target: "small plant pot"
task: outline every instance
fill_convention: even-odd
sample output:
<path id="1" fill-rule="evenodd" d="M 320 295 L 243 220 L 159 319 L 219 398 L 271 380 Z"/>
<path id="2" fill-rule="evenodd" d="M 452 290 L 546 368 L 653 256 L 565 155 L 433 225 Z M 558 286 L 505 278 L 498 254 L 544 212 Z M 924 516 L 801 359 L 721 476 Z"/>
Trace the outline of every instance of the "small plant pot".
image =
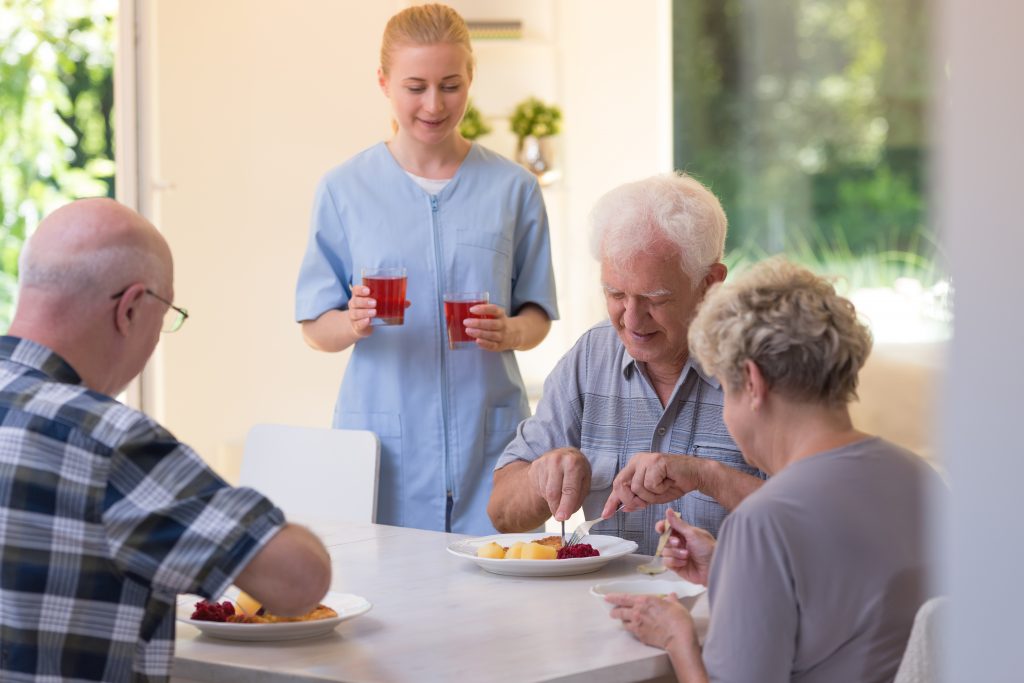
<path id="1" fill-rule="evenodd" d="M 553 181 L 557 175 L 555 165 L 556 156 L 554 136 L 537 137 L 530 135 L 519 139 L 517 150 L 516 159 L 520 164 L 535 174 L 543 185 Z"/>

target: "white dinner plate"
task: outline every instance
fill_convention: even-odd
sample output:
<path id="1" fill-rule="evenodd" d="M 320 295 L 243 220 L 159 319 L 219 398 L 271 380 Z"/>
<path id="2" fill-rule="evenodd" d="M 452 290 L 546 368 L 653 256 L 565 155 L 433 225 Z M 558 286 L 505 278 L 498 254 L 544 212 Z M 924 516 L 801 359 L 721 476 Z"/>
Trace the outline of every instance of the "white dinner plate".
<path id="1" fill-rule="evenodd" d="M 332 608 L 338 613 L 337 617 L 312 621 L 257 624 L 203 621 L 190 619 L 196 604 L 201 598 L 197 596 L 185 595 L 179 597 L 177 605 L 177 616 L 178 620 L 198 628 L 204 635 L 225 639 L 247 641 L 269 641 L 302 639 L 330 633 L 340 623 L 368 612 L 373 607 L 367 599 L 351 594 L 329 592 L 320 602 L 325 605 Z M 217 602 L 227 599 L 234 601 L 238 589 L 233 589 Z"/>
<path id="2" fill-rule="evenodd" d="M 614 605 L 604 600 L 605 594 L 620 593 L 638 595 L 653 595 L 664 596 L 673 594 L 685 604 L 688 608 L 692 606 L 694 599 L 706 591 L 704 586 L 677 578 L 671 579 L 660 579 L 648 576 L 626 579 L 620 579 L 591 586 L 590 593 L 601 600 L 606 609 L 610 611 Z"/>
<path id="3" fill-rule="evenodd" d="M 560 576 L 582 574 L 597 571 L 614 559 L 635 552 L 639 546 L 634 542 L 612 536 L 588 535 L 584 540 L 600 552 L 598 556 L 582 558 L 573 558 L 557 560 L 526 560 L 485 558 L 477 557 L 476 552 L 479 547 L 491 542 L 507 547 L 518 541 L 526 542 L 552 535 L 544 533 L 523 533 L 519 534 L 502 534 L 456 541 L 447 546 L 447 551 L 456 556 L 473 561 L 486 571 L 498 574 L 517 576 Z"/>

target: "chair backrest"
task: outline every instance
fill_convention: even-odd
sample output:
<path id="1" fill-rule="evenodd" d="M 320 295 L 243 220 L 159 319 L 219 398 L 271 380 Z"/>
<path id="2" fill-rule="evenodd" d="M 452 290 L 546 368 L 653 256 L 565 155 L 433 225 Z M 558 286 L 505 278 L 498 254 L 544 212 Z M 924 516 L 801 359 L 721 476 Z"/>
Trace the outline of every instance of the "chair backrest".
<path id="1" fill-rule="evenodd" d="M 916 614 L 907 646 L 893 683 L 940 683 L 942 679 L 940 672 L 940 652 L 941 648 L 940 629 L 940 621 L 946 608 L 947 598 L 940 596 L 929 599 L 921 606 Z"/>
<path id="2" fill-rule="evenodd" d="M 251 429 L 245 442 L 240 475 L 240 485 L 254 488 L 265 494 L 292 520 L 305 523 L 342 521 L 371 522 L 376 521 L 376 512 L 380 449 L 379 440 L 373 432 L 360 430 L 311 428 L 260 423 Z"/>

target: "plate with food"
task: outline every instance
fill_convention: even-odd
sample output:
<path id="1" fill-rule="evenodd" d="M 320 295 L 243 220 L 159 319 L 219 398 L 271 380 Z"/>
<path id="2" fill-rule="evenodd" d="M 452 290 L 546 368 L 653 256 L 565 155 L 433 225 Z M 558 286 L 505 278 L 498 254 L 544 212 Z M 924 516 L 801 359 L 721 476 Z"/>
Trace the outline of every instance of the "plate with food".
<path id="1" fill-rule="evenodd" d="M 524 533 L 520 534 L 502 534 L 455 541 L 447 546 L 448 553 L 472 561 L 485 570 L 492 573 L 516 576 L 560 576 L 582 574 L 597 571 L 613 560 L 636 551 L 637 543 L 612 536 L 589 535 L 584 538 L 582 543 L 567 547 L 563 546 L 560 536 L 553 536 L 540 533 Z"/>
<path id="2" fill-rule="evenodd" d="M 366 613 L 372 606 L 368 600 L 357 595 L 329 592 L 315 609 L 299 617 L 279 617 L 269 613 L 255 600 L 236 588 L 231 588 L 220 601 L 208 601 L 189 595 L 179 596 L 177 607 L 177 617 L 179 621 L 194 626 L 205 635 L 224 639 L 250 641 L 269 641 L 302 639 L 322 635 L 333 631 L 338 624 Z"/>

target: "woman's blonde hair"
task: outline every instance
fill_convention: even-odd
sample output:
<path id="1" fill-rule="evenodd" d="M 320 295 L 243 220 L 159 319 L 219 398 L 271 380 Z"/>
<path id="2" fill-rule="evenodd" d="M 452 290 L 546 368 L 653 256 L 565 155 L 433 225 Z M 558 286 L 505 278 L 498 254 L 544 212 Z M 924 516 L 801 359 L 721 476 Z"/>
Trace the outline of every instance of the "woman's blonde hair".
<path id="1" fill-rule="evenodd" d="M 717 377 L 731 389 L 741 388 L 746 380 L 745 361 L 750 360 L 756 364 L 772 389 L 793 400 L 823 403 L 833 407 L 843 406 L 855 399 L 859 371 L 870 353 L 872 342 L 870 331 L 858 318 L 853 303 L 839 295 L 828 281 L 778 256 L 757 264 L 735 280 L 712 287 L 689 328 L 689 348 L 704 369 Z"/>
<path id="2" fill-rule="evenodd" d="M 411 45 L 418 46 L 441 44 L 451 44 L 463 47 L 467 55 L 467 72 L 471 79 L 473 74 L 473 55 L 468 26 L 461 16 L 451 7 L 441 4 L 427 4 L 412 6 L 392 16 L 385 28 L 381 44 L 380 63 L 382 72 L 387 75 L 390 69 L 392 53 L 398 48 Z"/>

